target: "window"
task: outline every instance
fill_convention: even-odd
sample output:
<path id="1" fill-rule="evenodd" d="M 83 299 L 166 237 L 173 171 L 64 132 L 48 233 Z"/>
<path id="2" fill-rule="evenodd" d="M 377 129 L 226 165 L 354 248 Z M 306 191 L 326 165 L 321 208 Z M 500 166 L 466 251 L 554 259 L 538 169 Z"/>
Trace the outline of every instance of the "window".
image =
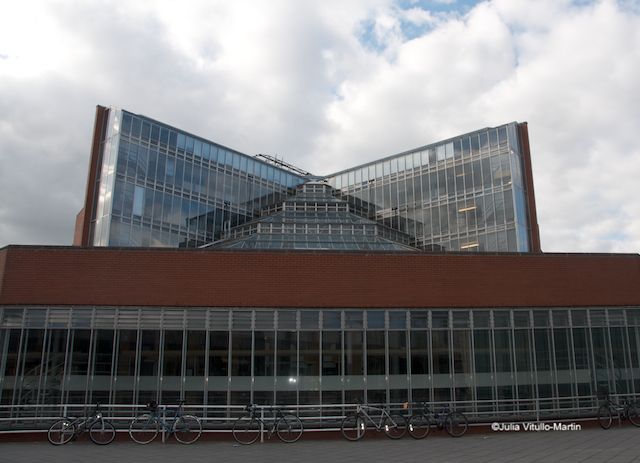
<path id="1" fill-rule="evenodd" d="M 140 186 L 135 186 L 134 192 L 133 205 L 133 216 L 143 216 L 144 197 L 145 189 Z"/>
<path id="2" fill-rule="evenodd" d="M 385 375 L 385 331 L 367 331 L 367 375 Z"/>

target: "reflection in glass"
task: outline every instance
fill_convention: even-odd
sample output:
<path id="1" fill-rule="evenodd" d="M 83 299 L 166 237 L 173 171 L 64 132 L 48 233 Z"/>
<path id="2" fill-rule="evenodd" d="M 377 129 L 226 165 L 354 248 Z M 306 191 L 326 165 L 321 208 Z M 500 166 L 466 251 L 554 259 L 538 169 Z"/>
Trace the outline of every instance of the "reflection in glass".
<path id="1" fill-rule="evenodd" d="M 367 331 L 367 375 L 385 375 L 385 331 Z"/>
<path id="2" fill-rule="evenodd" d="M 232 335 L 231 362 L 231 376 L 251 376 L 252 344 L 252 333 L 249 331 L 234 331 Z"/>
<path id="3" fill-rule="evenodd" d="M 344 331 L 344 353 L 345 375 L 363 375 L 363 333 L 360 331 Z"/>
<path id="4" fill-rule="evenodd" d="M 342 375 L 342 333 L 339 331 L 322 331 L 322 372 L 323 376 L 337 376 Z"/>
<path id="5" fill-rule="evenodd" d="M 205 372 L 206 352 L 205 353 L 206 343 L 206 331 L 188 331 L 186 336 L 187 342 L 186 363 L 185 376 L 204 376 Z"/>

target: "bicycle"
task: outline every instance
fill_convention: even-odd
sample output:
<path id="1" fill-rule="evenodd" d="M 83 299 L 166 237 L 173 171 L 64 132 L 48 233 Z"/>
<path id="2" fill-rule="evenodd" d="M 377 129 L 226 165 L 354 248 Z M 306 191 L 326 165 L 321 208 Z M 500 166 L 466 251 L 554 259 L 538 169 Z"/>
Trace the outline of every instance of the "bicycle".
<path id="1" fill-rule="evenodd" d="M 67 443 L 85 431 L 89 431 L 89 436 L 92 442 L 98 445 L 106 445 L 110 443 L 115 439 L 116 433 L 114 425 L 103 417 L 101 410 L 101 406 L 98 402 L 90 416 L 73 419 L 66 417 L 52 424 L 47 433 L 47 437 L 49 442 L 54 445 L 62 445 Z"/>
<path id="2" fill-rule="evenodd" d="M 265 421 L 257 415 L 258 406 L 254 404 L 250 404 L 245 407 L 245 413 L 237 419 L 233 426 L 232 433 L 234 438 L 239 444 L 248 445 L 254 443 L 259 437 L 265 426 Z M 299 417 L 293 414 L 284 414 L 280 408 L 274 407 L 272 410 L 272 424 L 268 431 L 269 440 L 275 432 L 280 440 L 286 443 L 293 443 L 300 439 L 304 430 L 302 422 Z"/>
<path id="3" fill-rule="evenodd" d="M 183 444 L 191 444 L 198 440 L 202 432 L 202 425 L 199 419 L 192 415 L 183 414 L 183 406 L 186 401 L 182 400 L 179 403 L 171 419 L 167 421 L 159 414 L 158 405 L 154 402 L 147 404 L 149 412 L 139 416 L 133 420 L 129 428 L 129 434 L 132 440 L 139 444 L 147 444 L 153 441 L 157 436 L 161 427 L 163 431 L 174 435 L 177 441 Z"/>
<path id="4" fill-rule="evenodd" d="M 355 412 L 349 413 L 343 419 L 341 425 L 341 432 L 344 438 L 351 441 L 356 441 L 363 438 L 368 425 L 373 426 L 378 432 L 383 430 L 386 436 L 392 439 L 399 439 L 403 437 L 407 430 L 407 426 L 405 418 L 401 415 L 397 414 L 390 414 L 386 409 L 365 405 L 357 404 Z M 370 413 L 380 414 L 379 418 L 370 416 Z"/>
<path id="5" fill-rule="evenodd" d="M 427 437 L 431 428 L 434 424 L 439 429 L 445 429 L 450 436 L 455 437 L 460 437 L 465 434 L 468 428 L 468 421 L 466 416 L 462 413 L 445 407 L 438 413 L 434 413 L 425 401 L 422 405 L 423 411 L 412 415 L 409 420 L 409 434 L 416 439 L 421 439 Z M 408 408 L 408 403 L 405 403 L 405 408 Z"/>
<path id="6" fill-rule="evenodd" d="M 640 427 L 640 408 L 639 403 L 626 400 L 621 404 L 613 401 L 607 396 L 605 399 L 605 403 L 599 407 L 597 416 L 599 425 L 604 429 L 608 429 L 611 427 L 613 420 L 613 414 L 616 413 L 620 422 L 628 419 L 635 426 Z"/>

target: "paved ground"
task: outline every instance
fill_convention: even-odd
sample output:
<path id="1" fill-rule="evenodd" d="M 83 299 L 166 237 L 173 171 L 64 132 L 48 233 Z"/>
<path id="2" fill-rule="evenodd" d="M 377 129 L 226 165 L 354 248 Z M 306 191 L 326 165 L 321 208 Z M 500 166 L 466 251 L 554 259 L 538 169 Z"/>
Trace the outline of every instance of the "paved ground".
<path id="1" fill-rule="evenodd" d="M 470 434 L 458 439 L 443 436 L 441 432 L 418 442 L 410 438 L 394 441 L 384 438 L 373 438 L 369 434 L 360 442 L 348 442 L 341 439 L 313 439 L 309 436 L 294 444 L 270 443 L 241 446 L 228 441 L 203 441 L 190 446 L 155 443 L 143 447 L 123 439 L 105 447 L 95 446 L 84 439 L 58 448 L 44 442 L 0 442 L 0 462 L 25 463 L 39 462 L 92 463 L 112 462 L 121 463 L 146 461 L 151 463 L 250 462 L 304 463 L 378 462 L 483 462 L 627 462 L 640 461 L 640 429 L 632 427 L 619 427 L 606 431 L 593 427 L 579 431 L 519 432 L 497 432 L 481 434 Z"/>

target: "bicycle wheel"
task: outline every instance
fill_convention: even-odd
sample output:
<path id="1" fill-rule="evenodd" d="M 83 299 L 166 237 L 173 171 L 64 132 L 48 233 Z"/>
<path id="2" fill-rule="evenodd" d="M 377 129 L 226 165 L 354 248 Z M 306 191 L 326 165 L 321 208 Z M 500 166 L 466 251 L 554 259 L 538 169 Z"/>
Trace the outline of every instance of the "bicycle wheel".
<path id="1" fill-rule="evenodd" d="M 114 440 L 116 435 L 116 431 L 114 426 L 111 422 L 101 419 L 96 421 L 90 426 L 89 431 L 89 436 L 92 442 L 98 445 L 105 445 L 110 444 Z"/>
<path id="2" fill-rule="evenodd" d="M 350 441 L 356 441 L 362 438 L 366 430 L 364 419 L 358 414 L 354 413 L 351 413 L 346 415 L 342 422 L 341 427 L 341 432 L 343 436 L 346 439 Z"/>
<path id="3" fill-rule="evenodd" d="M 261 430 L 260 422 L 248 415 L 239 418 L 234 424 L 232 432 L 234 438 L 239 444 L 248 445 L 254 443 L 259 438 Z"/>
<path id="4" fill-rule="evenodd" d="M 628 413 L 628 417 L 630 422 L 634 425 L 640 427 L 640 409 L 637 403 L 636 403 L 629 405 Z"/>
<path id="5" fill-rule="evenodd" d="M 410 436 L 416 439 L 422 439 L 426 437 L 429 433 L 431 424 L 429 418 L 421 413 L 416 415 L 412 415 L 408 423 L 408 429 Z"/>
<path id="6" fill-rule="evenodd" d="M 460 412 L 455 411 L 448 414 L 445 419 L 445 428 L 449 435 L 453 437 L 460 437 L 466 433 L 468 426 L 468 421 L 465 415 Z"/>
<path id="7" fill-rule="evenodd" d="M 200 438 L 202 431 L 202 426 L 200 421 L 197 417 L 190 415 L 184 415 L 175 420 L 173 427 L 174 434 L 177 441 L 183 444 L 192 444 Z"/>
<path id="8" fill-rule="evenodd" d="M 276 425 L 276 432 L 281 441 L 288 443 L 293 443 L 300 439 L 303 433 L 303 424 L 299 417 L 292 415 L 285 415 L 279 419 Z"/>
<path id="9" fill-rule="evenodd" d="M 402 416 L 398 414 L 393 414 L 386 417 L 383 424 L 383 428 L 386 436 L 392 439 L 398 439 L 403 438 L 407 431 L 407 426 L 406 419 Z"/>
<path id="10" fill-rule="evenodd" d="M 156 418 L 152 415 L 148 414 L 144 414 L 134 419 L 129 428 L 129 435 L 133 441 L 139 444 L 147 444 L 153 441 L 159 433 L 159 424 Z"/>
<path id="11" fill-rule="evenodd" d="M 613 418 L 610 408 L 606 405 L 602 405 L 598 410 L 597 418 L 600 426 L 604 429 L 608 429 L 611 427 Z"/>
<path id="12" fill-rule="evenodd" d="M 61 445 L 65 444 L 71 440 L 75 434 L 76 430 L 75 426 L 70 420 L 66 419 L 62 419 L 52 424 L 48 430 L 47 437 L 50 443 L 54 445 Z"/>

